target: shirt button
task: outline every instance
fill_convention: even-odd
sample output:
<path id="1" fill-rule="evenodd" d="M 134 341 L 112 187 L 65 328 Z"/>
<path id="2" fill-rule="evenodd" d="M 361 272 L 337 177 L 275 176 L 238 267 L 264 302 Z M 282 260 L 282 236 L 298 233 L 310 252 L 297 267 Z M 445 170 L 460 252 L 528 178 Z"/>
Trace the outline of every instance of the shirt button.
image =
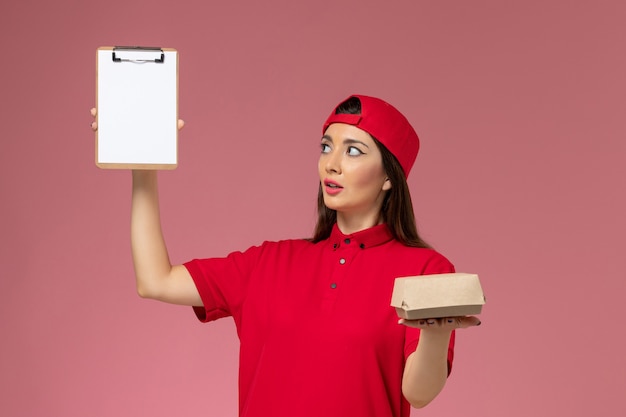
<path id="1" fill-rule="evenodd" d="M 346 263 L 346 260 L 343 258 L 342 257 L 339 261 L 339 263 L 343 265 L 344 264 Z"/>
<path id="2" fill-rule="evenodd" d="M 336 289 L 337 285 L 336 283 L 331 283 L 330 288 L 332 289 Z"/>
<path id="3" fill-rule="evenodd" d="M 343 241 L 347 244 L 351 243 L 350 242 L 350 239 L 348 238 Z"/>
<path id="4" fill-rule="evenodd" d="M 361 249 L 364 249 L 365 248 L 365 244 L 361 243 L 360 246 Z"/>

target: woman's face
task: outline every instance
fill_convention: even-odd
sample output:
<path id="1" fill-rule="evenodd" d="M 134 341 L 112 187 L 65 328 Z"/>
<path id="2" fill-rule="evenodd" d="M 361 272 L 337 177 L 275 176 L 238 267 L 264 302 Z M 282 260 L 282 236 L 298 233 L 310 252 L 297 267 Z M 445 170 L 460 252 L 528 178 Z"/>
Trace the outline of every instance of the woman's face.
<path id="1" fill-rule="evenodd" d="M 327 207 L 345 215 L 378 219 L 386 191 L 391 188 L 391 184 L 383 168 L 382 157 L 377 145 L 368 133 L 354 126 L 341 123 L 334 123 L 329 126 L 321 140 L 321 153 L 318 164 L 318 169 L 323 192 L 324 201 Z"/>

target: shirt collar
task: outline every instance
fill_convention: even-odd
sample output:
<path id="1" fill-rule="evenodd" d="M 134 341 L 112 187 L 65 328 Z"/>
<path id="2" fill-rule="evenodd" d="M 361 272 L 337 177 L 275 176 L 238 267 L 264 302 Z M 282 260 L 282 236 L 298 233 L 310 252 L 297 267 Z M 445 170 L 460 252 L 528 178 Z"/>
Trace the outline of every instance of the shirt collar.
<path id="1" fill-rule="evenodd" d="M 329 239 L 332 249 L 337 249 L 343 245 L 358 247 L 365 249 L 381 245 L 393 239 L 391 232 L 386 224 L 382 224 L 347 235 L 342 233 L 335 222 Z"/>

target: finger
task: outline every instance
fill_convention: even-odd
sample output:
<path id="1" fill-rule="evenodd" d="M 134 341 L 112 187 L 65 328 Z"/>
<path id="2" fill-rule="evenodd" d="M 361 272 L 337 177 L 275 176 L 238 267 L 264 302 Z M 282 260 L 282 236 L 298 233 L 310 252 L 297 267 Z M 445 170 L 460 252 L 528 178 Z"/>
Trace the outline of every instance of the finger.
<path id="1" fill-rule="evenodd" d="M 97 109 L 95 108 L 91 108 L 90 112 L 93 117 L 95 117 L 97 114 Z"/>
<path id="2" fill-rule="evenodd" d="M 180 119 L 178 119 L 178 121 L 177 125 L 179 130 L 183 128 L 185 124 L 184 120 Z"/>
<path id="3" fill-rule="evenodd" d="M 474 326 L 477 326 L 481 324 L 480 320 L 476 317 L 472 316 L 462 316 L 458 317 L 450 317 L 443 319 L 444 326 L 451 328 L 466 328 Z"/>
<path id="4" fill-rule="evenodd" d="M 97 124 L 96 122 L 92 122 L 91 124 L 91 128 L 94 132 L 97 131 Z"/>
<path id="5" fill-rule="evenodd" d="M 408 327 L 416 327 L 414 322 L 416 321 L 410 320 L 406 320 L 402 318 L 398 320 L 398 324 L 407 326 Z"/>
<path id="6" fill-rule="evenodd" d="M 461 324 L 462 317 L 448 317 L 443 319 L 442 319 L 445 326 L 452 329 L 461 328 L 462 326 L 462 322 Z"/>
<path id="7" fill-rule="evenodd" d="M 441 326 L 442 322 L 438 319 L 425 319 L 409 320 L 401 319 L 397 322 L 408 327 L 423 329 L 432 328 Z"/>
<path id="8" fill-rule="evenodd" d="M 460 317 L 450 317 L 438 319 L 426 319 L 410 320 L 400 319 L 397 323 L 410 327 L 424 329 L 429 329 L 438 328 L 448 330 L 472 327 L 480 325 L 481 323 L 480 319 L 474 316 L 462 316 Z"/>
<path id="9" fill-rule="evenodd" d="M 457 317 L 458 323 L 458 327 L 461 328 L 465 328 L 474 326 L 478 326 L 481 324 L 481 320 L 478 318 L 474 316 L 467 316 L 463 317 Z"/>

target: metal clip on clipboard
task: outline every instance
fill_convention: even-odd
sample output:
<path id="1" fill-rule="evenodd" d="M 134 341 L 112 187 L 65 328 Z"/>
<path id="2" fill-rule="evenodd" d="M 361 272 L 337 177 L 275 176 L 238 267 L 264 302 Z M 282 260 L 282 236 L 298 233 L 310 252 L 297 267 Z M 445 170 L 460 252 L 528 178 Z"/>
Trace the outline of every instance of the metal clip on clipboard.
<path id="1" fill-rule="evenodd" d="M 163 49 L 158 47 L 125 46 L 117 46 L 113 48 L 112 57 L 113 62 L 119 62 L 146 63 L 150 62 L 159 63 L 164 63 L 164 59 L 165 57 Z M 116 51 L 118 54 L 116 57 Z"/>

